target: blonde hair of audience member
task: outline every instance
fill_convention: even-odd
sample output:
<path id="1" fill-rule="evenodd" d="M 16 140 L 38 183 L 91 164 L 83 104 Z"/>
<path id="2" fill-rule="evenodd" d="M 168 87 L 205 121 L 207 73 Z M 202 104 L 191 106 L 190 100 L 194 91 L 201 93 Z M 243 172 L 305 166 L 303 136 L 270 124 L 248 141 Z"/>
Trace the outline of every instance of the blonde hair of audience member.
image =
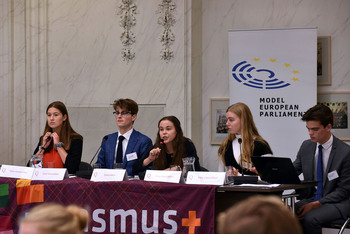
<path id="1" fill-rule="evenodd" d="M 266 196 L 256 195 L 258 196 L 253 196 L 233 206 L 226 211 L 219 214 L 218 221 L 218 228 L 217 230 L 219 234 L 281 234 L 279 233 L 288 234 L 302 234 L 302 229 L 297 219 L 293 214 L 288 207 L 284 205 L 280 198 L 276 196 Z"/>
<path id="2" fill-rule="evenodd" d="M 231 112 L 235 114 L 240 119 L 241 123 L 242 150 L 241 154 L 242 160 L 246 162 L 251 163 L 251 157 L 254 150 L 254 141 L 260 141 L 267 145 L 270 149 L 268 142 L 263 139 L 260 135 L 254 122 L 252 114 L 249 108 L 246 104 L 238 102 L 232 105 L 227 108 L 226 113 Z M 227 147 L 228 141 L 232 141 L 236 138 L 236 134 L 228 134 L 227 138 L 223 141 L 219 148 L 218 153 L 225 167 L 226 166 L 225 161 L 225 151 Z"/>
<path id="3" fill-rule="evenodd" d="M 75 205 L 70 205 L 66 207 L 58 204 L 52 204 L 43 204 L 35 207 L 29 212 L 27 216 L 22 219 L 20 225 L 20 234 L 29 234 L 33 233 L 40 234 L 78 234 L 83 233 L 83 230 L 86 226 L 89 220 L 89 215 L 87 211 Z"/>

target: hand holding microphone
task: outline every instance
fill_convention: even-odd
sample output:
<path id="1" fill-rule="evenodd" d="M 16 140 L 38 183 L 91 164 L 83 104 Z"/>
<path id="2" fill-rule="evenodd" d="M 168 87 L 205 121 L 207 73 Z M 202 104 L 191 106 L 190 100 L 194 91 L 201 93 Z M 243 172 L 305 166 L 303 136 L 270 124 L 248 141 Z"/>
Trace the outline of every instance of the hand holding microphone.
<path id="1" fill-rule="evenodd" d="M 152 149 L 149 154 L 149 157 L 148 157 L 152 163 L 159 155 L 161 150 L 160 148 L 154 148 L 156 149 Z"/>
<path id="2" fill-rule="evenodd" d="M 149 158 L 151 162 L 155 161 L 158 157 L 161 151 L 164 147 L 164 140 L 162 139 L 161 138 L 159 143 L 160 145 L 161 146 L 151 150 L 149 156 Z"/>
<path id="3" fill-rule="evenodd" d="M 52 135 L 51 137 L 52 133 L 50 132 L 48 132 L 44 135 L 43 140 L 43 147 L 47 146 L 51 141 L 52 139 Z"/>

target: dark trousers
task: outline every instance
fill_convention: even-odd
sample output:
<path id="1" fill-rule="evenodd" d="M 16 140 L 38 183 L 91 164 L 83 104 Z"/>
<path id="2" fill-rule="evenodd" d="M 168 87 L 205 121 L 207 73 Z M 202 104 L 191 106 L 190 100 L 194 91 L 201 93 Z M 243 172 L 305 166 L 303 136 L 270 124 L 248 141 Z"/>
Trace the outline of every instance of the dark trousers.
<path id="1" fill-rule="evenodd" d="M 335 220 L 344 218 L 338 208 L 332 204 L 324 204 L 319 207 L 312 210 L 305 214 L 304 219 L 299 221 L 301 224 L 303 229 L 303 233 L 306 234 L 322 234 L 322 225 L 329 223 Z M 313 201 L 312 199 L 306 199 L 300 201 L 296 203 L 296 212 L 298 213 L 299 208 L 303 205 Z"/>

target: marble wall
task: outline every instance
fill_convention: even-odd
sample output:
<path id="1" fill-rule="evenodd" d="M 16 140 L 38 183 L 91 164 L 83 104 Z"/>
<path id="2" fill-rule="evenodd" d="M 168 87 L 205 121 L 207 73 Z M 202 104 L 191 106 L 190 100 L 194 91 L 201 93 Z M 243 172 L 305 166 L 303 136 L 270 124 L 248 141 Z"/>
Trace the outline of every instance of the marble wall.
<path id="1" fill-rule="evenodd" d="M 136 53 L 136 59 L 127 63 L 120 58 L 122 49 L 120 38 L 122 31 L 117 13 L 121 0 L 1 0 L 0 5 L 0 96 L 0 107 L 2 111 L 0 115 L 0 163 L 23 165 L 31 154 L 43 129 L 45 121 L 45 109 L 48 103 L 55 100 L 62 100 L 68 106 L 73 127 L 85 136 L 83 159 L 89 161 L 97 149 L 103 135 L 114 131 L 111 103 L 115 99 L 129 97 L 140 103 L 141 112 L 134 128 L 146 132 L 154 140 L 156 123 L 161 115 L 175 115 L 179 117 L 186 135 L 194 140 L 203 166 L 213 171 L 217 169 L 217 145 L 209 145 L 209 98 L 229 97 L 228 80 L 228 30 L 239 29 L 318 27 L 318 36 L 332 36 L 332 85 L 319 87 L 323 91 L 350 91 L 349 66 L 350 48 L 348 44 L 350 36 L 350 2 L 342 0 L 203 0 L 175 0 L 177 6 L 175 14 L 177 21 L 173 29 L 176 39 L 173 48 L 175 55 L 173 60 L 166 62 L 160 59 L 161 44 L 158 39 L 163 28 L 157 24 L 158 13 L 156 13 L 160 0 L 134 1 L 137 5 L 136 25 L 134 29 L 136 42 L 133 48 Z"/>

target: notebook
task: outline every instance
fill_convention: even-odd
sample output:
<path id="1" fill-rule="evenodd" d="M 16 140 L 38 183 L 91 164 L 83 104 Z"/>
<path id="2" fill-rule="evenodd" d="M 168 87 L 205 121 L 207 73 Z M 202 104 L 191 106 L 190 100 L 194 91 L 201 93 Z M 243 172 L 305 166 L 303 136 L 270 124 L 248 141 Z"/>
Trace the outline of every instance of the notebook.
<path id="1" fill-rule="evenodd" d="M 253 164 L 256 168 L 261 179 L 262 180 L 274 184 L 294 184 L 311 183 L 315 183 L 315 181 L 301 181 L 298 176 L 293 164 L 290 158 L 284 157 L 276 157 L 272 156 L 266 157 L 253 156 L 252 159 Z"/>

